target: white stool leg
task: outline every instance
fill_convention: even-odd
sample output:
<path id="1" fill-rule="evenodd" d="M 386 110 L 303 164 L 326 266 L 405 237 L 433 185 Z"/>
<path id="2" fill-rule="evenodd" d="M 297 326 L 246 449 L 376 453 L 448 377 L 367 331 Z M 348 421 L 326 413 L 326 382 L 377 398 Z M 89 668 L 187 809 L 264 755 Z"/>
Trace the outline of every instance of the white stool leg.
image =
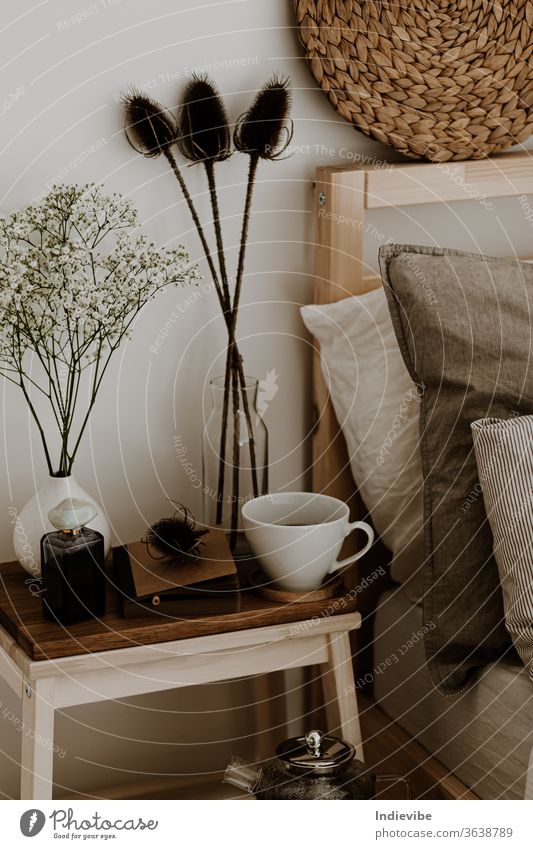
<path id="1" fill-rule="evenodd" d="M 21 770 L 21 799 L 38 799 L 43 800 L 52 799 L 54 728 L 54 679 L 40 679 L 27 684 L 22 697 L 22 721 Z"/>
<path id="2" fill-rule="evenodd" d="M 322 666 L 322 674 L 326 713 L 330 733 L 336 733 L 356 748 L 356 756 L 359 760 L 363 761 L 363 751 L 357 700 L 350 647 L 349 634 L 345 632 L 340 634 L 329 634 L 328 639 L 328 661 Z"/>

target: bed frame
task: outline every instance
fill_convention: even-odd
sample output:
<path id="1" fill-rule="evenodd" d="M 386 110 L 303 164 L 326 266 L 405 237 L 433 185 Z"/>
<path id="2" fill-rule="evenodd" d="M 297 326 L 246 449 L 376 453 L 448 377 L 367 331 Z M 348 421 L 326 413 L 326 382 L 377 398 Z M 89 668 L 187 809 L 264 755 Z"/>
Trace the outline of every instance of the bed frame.
<path id="1" fill-rule="evenodd" d="M 518 196 L 533 193 L 533 154 L 525 151 L 478 160 L 433 164 L 378 163 L 367 167 L 320 167 L 316 173 L 314 214 L 316 227 L 315 248 L 315 281 L 314 302 L 320 304 L 331 303 L 351 295 L 360 295 L 381 286 L 381 278 L 365 274 L 363 254 L 367 210 L 392 207 Z M 406 771 L 406 765 L 411 764 L 410 770 L 416 777 L 416 794 L 432 798 L 478 798 L 468 788 L 394 724 L 372 703 L 370 693 L 362 718 L 366 758 L 372 764 L 387 759 L 387 771 Z M 314 491 L 327 493 L 348 502 L 353 519 L 369 518 L 354 485 L 345 444 L 321 374 L 319 351 L 315 348 L 313 367 L 313 391 L 312 482 Z M 389 579 L 374 582 L 358 596 L 364 624 L 358 644 L 353 646 L 357 664 L 356 679 L 372 668 L 372 621 L 377 599 Z M 390 557 L 379 541 L 368 557 L 357 563 L 350 573 L 349 584 L 353 587 Z M 360 546 L 360 540 L 348 539 L 345 549 L 346 555 Z"/>

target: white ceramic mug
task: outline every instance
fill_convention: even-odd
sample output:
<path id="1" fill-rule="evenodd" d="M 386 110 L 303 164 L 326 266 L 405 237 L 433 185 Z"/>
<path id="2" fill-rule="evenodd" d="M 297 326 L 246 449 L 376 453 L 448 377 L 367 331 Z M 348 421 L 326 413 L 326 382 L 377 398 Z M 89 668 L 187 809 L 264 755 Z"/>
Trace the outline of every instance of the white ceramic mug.
<path id="1" fill-rule="evenodd" d="M 360 521 L 349 523 L 349 507 L 343 502 L 330 496 L 307 492 L 282 492 L 258 497 L 247 502 L 242 509 L 243 524 L 247 540 L 254 555 L 259 561 L 265 573 L 281 589 L 293 592 L 305 592 L 319 588 L 326 576 L 350 565 L 364 555 L 372 545 L 374 537 L 373 529 L 367 523 Z M 336 561 L 344 540 L 355 529 L 362 529 L 368 537 L 366 545 L 357 553 L 341 561 Z"/>

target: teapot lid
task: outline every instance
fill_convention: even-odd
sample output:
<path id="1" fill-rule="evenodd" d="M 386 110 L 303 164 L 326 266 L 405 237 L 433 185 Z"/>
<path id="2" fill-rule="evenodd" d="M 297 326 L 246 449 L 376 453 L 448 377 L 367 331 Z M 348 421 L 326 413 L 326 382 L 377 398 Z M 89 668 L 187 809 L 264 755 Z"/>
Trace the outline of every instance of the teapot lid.
<path id="1" fill-rule="evenodd" d="M 311 773 L 317 775 L 330 773 L 339 767 L 348 763 L 354 758 L 355 748 L 350 744 L 336 737 L 327 735 L 320 731 L 312 730 L 305 737 L 291 738 L 278 745 L 276 749 L 276 754 L 278 758 L 291 768 L 303 773 Z"/>

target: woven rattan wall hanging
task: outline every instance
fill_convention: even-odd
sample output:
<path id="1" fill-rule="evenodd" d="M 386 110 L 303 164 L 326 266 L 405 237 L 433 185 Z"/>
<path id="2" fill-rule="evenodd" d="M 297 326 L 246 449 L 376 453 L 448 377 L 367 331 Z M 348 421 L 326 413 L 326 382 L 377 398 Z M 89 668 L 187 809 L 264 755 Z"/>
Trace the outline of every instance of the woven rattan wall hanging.
<path id="1" fill-rule="evenodd" d="M 533 48 L 533 2 L 516 0 L 422 0 L 389 2 L 344 0 L 293 0 L 297 15 L 300 40 L 304 46 L 312 74 L 341 116 L 367 135 L 390 145 L 408 157 L 443 161 L 452 159 L 481 158 L 525 140 L 533 130 L 533 65 L 529 63 Z"/>

